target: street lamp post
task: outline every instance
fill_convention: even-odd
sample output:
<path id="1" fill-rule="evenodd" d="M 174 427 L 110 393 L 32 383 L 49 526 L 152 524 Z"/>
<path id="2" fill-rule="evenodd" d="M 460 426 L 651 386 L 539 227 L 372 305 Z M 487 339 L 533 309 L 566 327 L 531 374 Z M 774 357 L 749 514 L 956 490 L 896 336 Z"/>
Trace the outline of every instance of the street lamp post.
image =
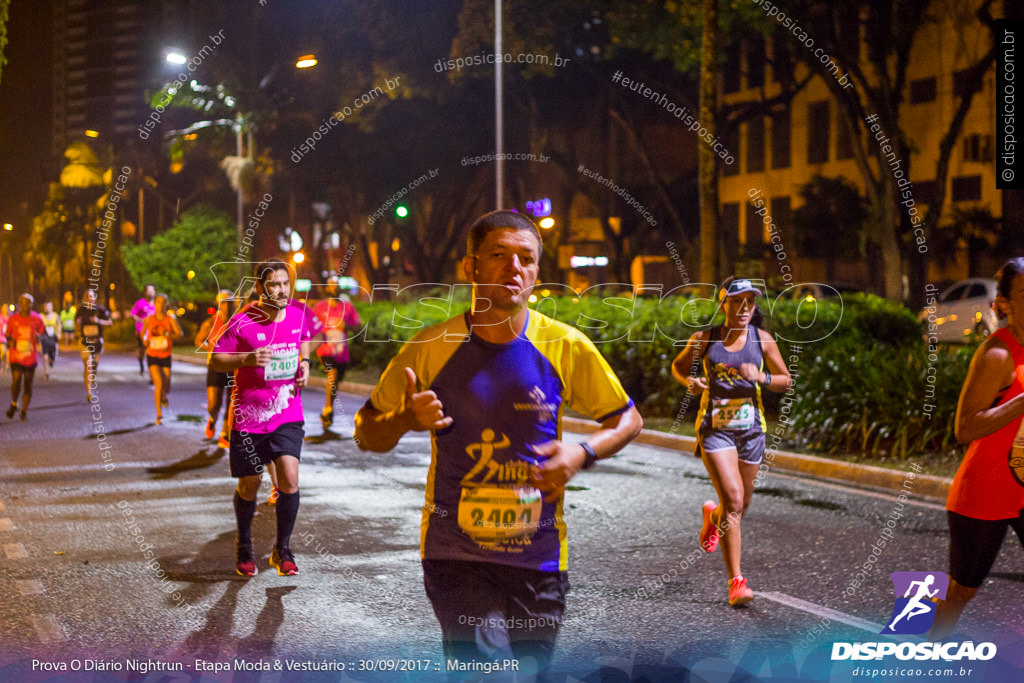
<path id="1" fill-rule="evenodd" d="M 3 227 L 5 239 L 4 241 L 7 258 L 8 283 L 9 289 L 9 300 L 13 300 L 15 295 L 13 281 L 13 265 L 11 253 L 12 250 L 9 247 L 9 239 L 6 234 L 13 231 L 13 225 L 10 223 L 4 223 Z"/>
<path id="2" fill-rule="evenodd" d="M 495 0 L 495 59 L 495 147 L 495 179 L 496 187 L 495 194 L 496 210 L 502 209 L 504 204 L 503 195 L 504 172 L 503 151 L 503 92 L 502 43 L 502 0 Z"/>
<path id="3" fill-rule="evenodd" d="M 165 139 L 178 135 L 186 135 L 209 126 L 222 126 L 231 127 L 236 137 L 236 155 L 239 160 L 245 155 L 249 161 L 254 163 L 255 151 L 254 131 L 251 116 L 237 110 L 234 119 L 221 119 L 198 122 L 184 129 L 165 132 Z M 244 226 L 244 203 L 243 192 L 240 176 L 237 180 L 236 197 L 237 244 L 238 254 L 242 252 Z M 307 69 L 317 65 L 316 55 L 308 54 L 300 57 L 293 66 L 298 69 Z M 182 57 L 180 51 L 169 49 L 166 59 L 169 63 L 179 64 Z M 272 79 L 277 67 L 275 66 L 260 82 L 261 90 Z M 231 107 L 235 106 L 234 98 L 229 97 L 224 100 Z M 243 142 L 243 134 L 247 139 Z"/>

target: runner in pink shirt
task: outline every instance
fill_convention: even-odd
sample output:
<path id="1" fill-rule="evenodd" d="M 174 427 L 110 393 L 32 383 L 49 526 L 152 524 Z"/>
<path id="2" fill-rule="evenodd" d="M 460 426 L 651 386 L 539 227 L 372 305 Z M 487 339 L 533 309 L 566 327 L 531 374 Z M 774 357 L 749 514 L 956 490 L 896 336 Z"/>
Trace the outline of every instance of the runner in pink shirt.
<path id="1" fill-rule="evenodd" d="M 8 367 L 8 353 L 6 333 L 6 327 L 8 319 L 8 308 L 6 304 L 0 304 L 0 374 L 6 374 Z"/>
<path id="2" fill-rule="evenodd" d="M 298 468 L 304 435 L 302 405 L 299 390 L 308 382 L 312 333 L 305 309 L 290 302 L 291 274 L 286 264 L 277 260 L 258 264 L 255 271 L 259 300 L 233 316 L 210 358 L 210 367 L 221 372 L 235 371 L 235 406 L 229 453 L 231 475 L 239 479 L 234 498 L 237 527 L 236 572 L 244 576 L 253 576 L 257 572 L 251 534 L 261 471 L 271 463 L 277 471 L 280 492 L 276 506 L 277 538 L 269 563 L 282 575 L 292 575 L 298 572 L 289 544 L 299 505 Z"/>
<path id="3" fill-rule="evenodd" d="M 325 431 L 333 424 L 333 407 L 338 391 L 338 385 L 344 378 L 350 359 L 347 333 L 349 329 L 357 329 L 361 322 L 357 311 L 346 295 L 339 295 L 338 279 L 335 275 L 328 280 L 327 297 L 318 303 L 312 310 L 322 325 L 326 341 L 317 348 L 317 354 L 326 372 L 328 389 L 325 395 L 325 406 L 321 413 L 321 421 Z"/>
<path id="4" fill-rule="evenodd" d="M 6 413 L 7 419 L 12 419 L 18 408 L 19 393 L 21 397 L 20 420 L 25 422 L 27 414 L 27 409 L 31 401 L 34 376 L 38 361 L 39 336 L 45 332 L 45 325 L 40 315 L 31 309 L 34 300 L 31 294 L 23 293 L 18 300 L 18 311 L 8 318 L 5 331 L 10 346 L 9 355 L 12 378 L 11 394 L 12 402 Z"/>
<path id="5" fill-rule="evenodd" d="M 145 367 L 143 361 L 146 354 L 146 345 L 143 340 L 143 321 L 155 312 L 154 301 L 156 294 L 156 288 L 154 284 L 150 283 L 145 285 L 144 290 L 144 296 L 136 301 L 130 312 L 136 323 L 137 354 L 140 370 L 140 375 L 145 374 Z M 154 383 L 151 377 L 150 384 Z"/>

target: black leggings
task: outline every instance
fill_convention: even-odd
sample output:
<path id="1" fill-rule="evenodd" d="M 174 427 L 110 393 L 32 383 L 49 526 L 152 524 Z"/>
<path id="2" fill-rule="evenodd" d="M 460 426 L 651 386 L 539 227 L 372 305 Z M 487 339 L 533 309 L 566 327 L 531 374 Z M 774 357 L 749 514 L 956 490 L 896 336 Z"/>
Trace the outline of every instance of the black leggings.
<path id="1" fill-rule="evenodd" d="M 32 397 L 32 387 L 36 365 L 27 366 L 17 363 L 11 363 L 12 383 L 11 389 L 12 403 L 16 402 L 20 393 L 23 393 L 25 397 Z M 22 392 L 22 382 L 24 382 L 24 388 Z"/>
<path id="2" fill-rule="evenodd" d="M 970 588 L 979 588 L 988 575 L 998 555 L 1006 535 L 1007 526 L 1013 528 L 1020 542 L 1024 547 L 1024 509 L 1017 518 L 998 520 L 983 520 L 965 516 L 951 511 L 947 511 L 950 534 L 950 576 L 961 585 Z"/>

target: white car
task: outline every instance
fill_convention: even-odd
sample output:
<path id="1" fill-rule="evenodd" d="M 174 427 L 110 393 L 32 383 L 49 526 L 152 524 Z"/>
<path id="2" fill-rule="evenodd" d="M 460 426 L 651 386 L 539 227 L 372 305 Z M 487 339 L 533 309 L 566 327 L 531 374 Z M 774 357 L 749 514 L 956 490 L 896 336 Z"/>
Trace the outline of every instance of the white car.
<path id="1" fill-rule="evenodd" d="M 997 293 L 997 282 L 992 278 L 969 278 L 955 283 L 939 294 L 934 305 L 926 307 L 919 315 L 919 319 L 936 325 L 935 335 L 940 342 L 968 342 L 973 335 L 986 336 L 1001 327 L 992 305 Z"/>

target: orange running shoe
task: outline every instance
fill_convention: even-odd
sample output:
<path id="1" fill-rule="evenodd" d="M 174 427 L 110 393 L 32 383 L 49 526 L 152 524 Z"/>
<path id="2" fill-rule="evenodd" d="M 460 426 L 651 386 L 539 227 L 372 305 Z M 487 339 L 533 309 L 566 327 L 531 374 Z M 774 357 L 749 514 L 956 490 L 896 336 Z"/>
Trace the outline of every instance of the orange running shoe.
<path id="1" fill-rule="evenodd" d="M 752 600 L 754 596 L 752 589 L 748 585 L 747 580 L 741 576 L 735 576 L 729 584 L 729 604 L 732 606 L 744 605 Z"/>
<path id="2" fill-rule="evenodd" d="M 281 550 L 275 545 L 272 552 L 269 562 L 272 568 L 276 568 L 280 576 L 286 576 L 298 574 L 298 570 L 291 552 L 288 548 Z"/>

